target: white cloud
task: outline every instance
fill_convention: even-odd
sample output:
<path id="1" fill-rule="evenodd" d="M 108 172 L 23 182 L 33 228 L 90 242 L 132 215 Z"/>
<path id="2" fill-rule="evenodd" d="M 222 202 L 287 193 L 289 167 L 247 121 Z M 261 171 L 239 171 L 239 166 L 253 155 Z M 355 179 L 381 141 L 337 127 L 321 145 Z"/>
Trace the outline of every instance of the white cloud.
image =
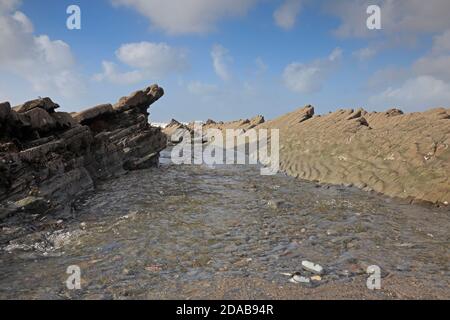
<path id="1" fill-rule="evenodd" d="M 185 50 L 171 47 L 164 43 L 159 43 L 141 42 L 139 43 L 131 43 L 122 45 L 117 51 L 116 54 L 117 58 L 122 62 L 134 68 L 145 69 L 148 74 L 159 76 L 165 75 L 174 72 L 183 72 L 188 66 L 187 56 Z"/>
<path id="2" fill-rule="evenodd" d="M 27 85 L 31 85 L 31 89 L 38 95 L 61 95 L 64 97 L 72 97 L 80 93 L 83 88 L 83 86 L 79 76 L 75 70 L 75 61 L 69 45 L 62 41 L 58 40 L 52 40 L 46 35 L 35 36 L 33 25 L 29 18 L 22 12 L 14 10 L 20 1 L 4 0 L 0 0 L 0 69 L 4 71 L 2 76 L 7 76 L 7 72 L 24 80 L 23 89 L 24 95 L 29 95 Z"/>
<path id="3" fill-rule="evenodd" d="M 15 20 L 20 24 L 23 31 L 23 32 L 28 33 L 33 33 L 34 31 L 34 27 L 31 21 L 25 14 L 19 11 L 17 11 L 12 14 L 12 18 Z"/>
<path id="4" fill-rule="evenodd" d="M 416 60 L 409 69 L 394 67 L 378 71 L 371 80 L 372 84 L 375 83 L 388 85 L 389 87 L 379 94 L 371 97 L 370 102 L 374 104 L 392 105 L 396 105 L 401 107 L 408 111 L 413 111 L 422 110 L 428 107 L 445 106 L 450 105 L 450 61 L 449 48 L 447 48 L 447 43 L 448 31 L 440 35 L 434 37 L 433 46 L 430 52 Z"/>
<path id="5" fill-rule="evenodd" d="M 294 92 L 309 93 L 320 91 L 324 83 L 327 79 L 333 69 L 339 62 L 342 56 L 342 51 L 340 48 L 336 48 L 326 59 L 319 59 L 307 64 L 303 64 L 298 62 L 293 62 L 286 67 L 283 74 L 283 79 L 287 88 Z"/>
<path id="6" fill-rule="evenodd" d="M 116 52 L 117 59 L 121 62 L 134 70 L 127 72 L 119 72 L 116 64 L 109 61 L 102 61 L 103 72 L 98 74 L 94 75 L 93 79 L 97 81 L 108 81 L 115 84 L 131 84 L 150 79 L 155 80 L 162 78 L 175 73 L 180 73 L 186 70 L 189 66 L 186 52 L 182 49 L 172 47 L 164 43 L 138 42 L 140 43 L 133 43 L 123 44 Z"/>
<path id="7" fill-rule="evenodd" d="M 419 34 L 440 32 L 450 28 L 450 19 L 448 19 L 448 12 L 450 12 L 450 1 L 446 0 L 429 0 L 425 2 L 422 0 L 380 0 L 376 1 L 370 0 L 350 0 L 346 1 L 330 1 L 326 3 L 327 12 L 340 18 L 342 22 L 336 31 L 336 34 L 343 37 L 368 37 L 376 35 L 378 32 L 370 31 L 366 26 L 367 15 L 366 10 L 369 5 L 376 4 L 380 5 L 381 9 L 381 13 L 383 33 L 390 35 L 395 35 L 399 33 L 408 34 Z"/>
<path id="8" fill-rule="evenodd" d="M 430 76 L 419 76 L 408 80 L 398 88 L 390 87 L 380 94 L 371 97 L 368 102 L 375 106 L 380 106 L 384 108 L 387 106 L 394 107 L 398 107 L 408 111 L 417 111 L 432 107 L 441 107 L 450 105 L 450 84 L 448 83 Z"/>
<path id="9" fill-rule="evenodd" d="M 302 0 L 285 0 L 283 4 L 279 7 L 278 7 L 274 13 L 274 18 L 276 25 L 286 30 L 292 29 L 295 25 L 297 17 L 300 12 L 302 5 Z"/>
<path id="10" fill-rule="evenodd" d="M 420 75 L 428 75 L 446 81 L 450 81 L 450 55 L 442 55 L 440 56 L 426 56 L 421 58 L 416 61 L 412 67 L 413 73 Z"/>
<path id="11" fill-rule="evenodd" d="M 226 17 L 244 16 L 258 0 L 163 0 L 111 0 L 114 5 L 119 6 L 124 6 L 132 8 L 149 19 L 152 25 L 165 31 L 171 34 L 206 33 L 214 30 L 216 23 Z"/>
<path id="12" fill-rule="evenodd" d="M 10 12 L 15 9 L 20 5 L 21 1 L 19 0 L 0 0 L 0 13 L 3 12 Z"/>
<path id="13" fill-rule="evenodd" d="M 216 73 L 223 81 L 228 81 L 231 77 L 231 75 L 229 71 L 228 65 L 232 60 L 231 56 L 229 54 L 228 50 L 221 45 L 217 44 L 215 45 L 214 45 L 211 52 L 211 56 L 213 61 L 213 66 Z"/>
<path id="14" fill-rule="evenodd" d="M 112 62 L 104 61 L 102 63 L 103 72 L 94 75 L 93 78 L 96 81 L 108 81 L 115 84 L 125 85 L 132 84 L 142 81 L 144 77 L 138 70 L 127 72 L 119 72 L 117 69 L 117 65 Z"/>

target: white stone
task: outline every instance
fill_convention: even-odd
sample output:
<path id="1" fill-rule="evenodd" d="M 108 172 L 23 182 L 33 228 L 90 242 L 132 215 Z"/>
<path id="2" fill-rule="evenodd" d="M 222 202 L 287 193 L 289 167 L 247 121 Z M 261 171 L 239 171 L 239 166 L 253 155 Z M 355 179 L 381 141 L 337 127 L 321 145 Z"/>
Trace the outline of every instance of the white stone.
<path id="1" fill-rule="evenodd" d="M 319 274 L 323 272 L 323 267 L 318 264 L 314 264 L 313 262 L 307 261 L 302 261 L 302 266 L 307 270 L 315 273 L 319 273 Z"/>

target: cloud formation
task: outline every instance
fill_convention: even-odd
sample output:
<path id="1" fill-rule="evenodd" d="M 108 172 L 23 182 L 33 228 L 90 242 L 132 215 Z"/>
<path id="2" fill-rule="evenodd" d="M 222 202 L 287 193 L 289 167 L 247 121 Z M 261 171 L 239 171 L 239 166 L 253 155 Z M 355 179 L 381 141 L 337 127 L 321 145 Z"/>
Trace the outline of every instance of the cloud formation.
<path id="1" fill-rule="evenodd" d="M 284 69 L 283 78 L 285 85 L 292 91 L 307 94 L 316 92 L 320 90 L 332 71 L 337 65 L 341 59 L 343 53 L 340 48 L 336 48 L 326 59 L 319 59 L 307 64 L 296 62 L 291 63 Z"/>
<path id="2" fill-rule="evenodd" d="M 114 6 L 125 6 L 133 9 L 149 19 L 152 25 L 170 34 L 207 33 L 215 29 L 216 24 L 223 19 L 227 17 L 233 17 L 245 15 L 253 5 L 260 0 L 157 0 L 111 0 Z"/>
<path id="3" fill-rule="evenodd" d="M 302 4 L 302 0 L 285 0 L 283 4 L 279 7 L 278 7 L 274 13 L 274 18 L 276 25 L 286 30 L 292 29 L 295 25 L 297 17 L 301 10 Z"/>
<path id="4" fill-rule="evenodd" d="M 366 10 L 369 5 L 378 4 L 381 9 L 382 31 L 380 32 L 386 35 L 407 34 L 420 35 L 418 34 L 435 33 L 450 28 L 450 19 L 448 19 L 448 12 L 450 12 L 450 1 L 446 0 L 429 0 L 425 2 L 422 0 L 349 0 L 347 1 L 328 1 L 325 5 L 326 9 L 330 14 L 339 17 L 342 23 L 335 32 L 338 36 L 345 37 L 372 37 L 380 33 L 369 30 L 366 26 L 366 22 L 368 17 Z"/>
<path id="5" fill-rule="evenodd" d="M 116 64 L 109 61 L 102 61 L 103 72 L 98 74 L 94 75 L 94 80 L 99 81 L 108 81 L 115 84 L 131 84 L 150 79 L 155 80 L 163 78 L 172 74 L 180 73 L 189 68 L 189 64 L 187 56 L 186 50 L 172 47 L 164 43 L 139 42 L 124 44 L 117 50 L 115 54 L 118 60 L 125 65 L 134 70 L 127 72 L 119 72 Z"/>
<path id="6" fill-rule="evenodd" d="M 31 89 L 38 95 L 60 95 L 66 97 L 72 97 L 80 93 L 83 87 L 82 82 L 75 69 L 75 59 L 69 45 L 63 41 L 50 39 L 47 35 L 35 35 L 33 24 L 29 18 L 22 12 L 16 11 L 16 7 L 21 2 L 12 0 L 0 0 L 0 69 L 6 72 L 14 75 L 21 79 L 25 80 L 23 91 L 27 92 L 27 85 L 31 85 Z"/>
<path id="7" fill-rule="evenodd" d="M 372 82 L 379 83 L 386 83 L 390 86 L 380 93 L 371 97 L 368 101 L 374 105 L 387 105 L 396 106 L 403 108 L 407 111 L 412 111 L 423 110 L 424 108 L 450 105 L 450 46 L 448 46 L 449 31 L 446 31 L 434 38 L 432 49 L 426 54 L 418 59 L 411 65 L 409 69 L 391 67 L 380 71 L 371 79 Z M 392 80 L 397 78 L 397 82 Z"/>
<path id="8" fill-rule="evenodd" d="M 435 78 L 431 76 L 419 76 L 414 78 L 409 79 L 398 87 L 390 87 L 381 93 L 370 98 L 369 101 L 372 105 L 385 107 L 387 105 L 394 107 L 399 107 L 409 112 L 424 110 L 424 108 L 443 107 L 450 105 L 450 84 L 441 80 Z"/>
<path id="9" fill-rule="evenodd" d="M 211 51 L 211 55 L 213 62 L 213 66 L 216 73 L 223 81 L 227 81 L 231 78 L 231 74 L 229 70 L 229 65 L 232 61 L 232 59 L 230 55 L 228 50 L 220 44 L 215 44 L 217 45 L 214 45 Z"/>

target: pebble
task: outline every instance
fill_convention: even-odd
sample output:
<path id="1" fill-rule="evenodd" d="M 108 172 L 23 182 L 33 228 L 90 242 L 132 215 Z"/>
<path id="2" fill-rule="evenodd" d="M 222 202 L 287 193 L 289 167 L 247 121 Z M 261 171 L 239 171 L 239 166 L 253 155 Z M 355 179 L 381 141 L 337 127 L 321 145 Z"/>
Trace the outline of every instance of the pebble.
<path id="1" fill-rule="evenodd" d="M 323 267 L 318 264 L 314 264 L 313 262 L 307 261 L 302 261 L 302 267 L 308 271 L 309 271 L 320 274 L 323 272 Z"/>
<path id="2" fill-rule="evenodd" d="M 313 281 L 321 281 L 322 279 L 322 277 L 318 275 L 314 276 L 312 276 L 311 279 Z"/>
<path id="3" fill-rule="evenodd" d="M 291 283 L 310 283 L 310 279 L 299 275 L 294 275 L 290 280 Z"/>
<path id="4" fill-rule="evenodd" d="M 269 201 L 268 201 L 267 205 L 271 208 L 275 210 L 280 208 L 283 203 L 284 202 L 280 201 L 271 200 Z"/>

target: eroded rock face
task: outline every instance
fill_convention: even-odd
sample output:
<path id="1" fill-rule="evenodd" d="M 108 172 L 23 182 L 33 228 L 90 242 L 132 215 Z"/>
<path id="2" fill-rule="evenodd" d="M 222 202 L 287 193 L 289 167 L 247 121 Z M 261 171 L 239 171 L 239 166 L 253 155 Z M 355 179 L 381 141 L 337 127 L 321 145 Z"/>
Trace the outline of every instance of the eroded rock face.
<path id="1" fill-rule="evenodd" d="M 43 209 L 37 213 L 42 214 L 57 209 L 70 209 L 71 202 L 79 195 L 94 188 L 96 181 L 124 173 L 128 170 L 144 169 L 158 164 L 159 152 L 166 147 L 166 137 L 159 128 L 151 127 L 148 122 L 148 107 L 164 95 L 163 89 L 154 85 L 123 98 L 115 105 L 107 104 L 94 107 L 78 113 L 54 112 L 59 106 L 47 98 L 30 101 L 18 107 L 11 108 L 9 103 L 0 103 L 0 219 L 21 212 L 26 212 L 31 207 L 20 205 L 24 203 L 36 203 Z"/>
<path id="2" fill-rule="evenodd" d="M 374 191 L 411 202 L 423 202 L 446 206 L 450 201 L 450 109 L 440 108 L 427 111 L 404 114 L 400 109 L 391 109 L 385 112 L 368 112 L 363 109 L 343 109 L 324 115 L 315 115 L 314 109 L 310 104 L 273 120 L 264 122 L 257 117 L 251 120 L 241 120 L 230 122 L 210 122 L 204 125 L 204 130 L 209 128 L 226 129 L 279 129 L 280 137 L 280 169 L 289 175 L 303 179 L 329 184 L 351 185 L 367 191 Z"/>
<path id="3" fill-rule="evenodd" d="M 256 127 L 280 130 L 280 168 L 288 174 L 303 179 L 335 184 L 352 185 L 368 191 L 373 191 L 414 202 L 421 201 L 444 205 L 450 201 L 450 185 L 449 181 L 450 163 L 450 109 L 435 109 L 424 112 L 404 114 L 401 110 L 393 109 L 383 112 L 368 112 L 362 109 L 339 110 L 323 116 L 314 116 L 314 108 L 307 106 Z"/>
<path id="4" fill-rule="evenodd" d="M 29 101 L 19 106 L 17 106 L 13 108 L 16 112 L 20 113 L 24 113 L 36 108 L 39 108 L 44 110 L 50 113 L 54 113 L 55 109 L 59 108 L 59 105 L 53 102 L 50 98 L 46 97 L 47 98 L 41 98 L 34 100 Z"/>

